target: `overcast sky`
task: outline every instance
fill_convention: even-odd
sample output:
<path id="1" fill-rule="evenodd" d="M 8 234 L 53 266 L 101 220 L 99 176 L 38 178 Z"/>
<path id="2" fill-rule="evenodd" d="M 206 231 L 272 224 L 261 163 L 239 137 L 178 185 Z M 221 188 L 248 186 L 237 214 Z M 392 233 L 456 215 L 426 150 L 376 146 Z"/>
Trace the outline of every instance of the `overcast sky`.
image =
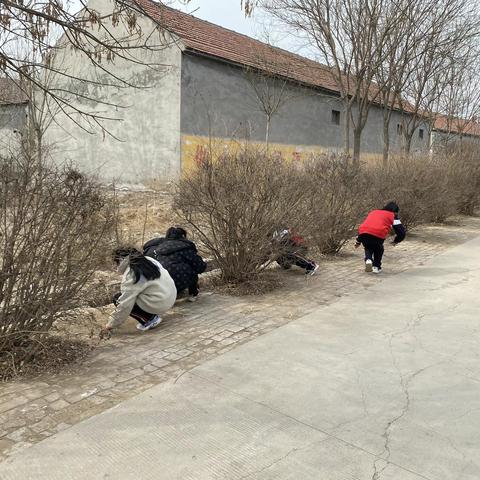
<path id="1" fill-rule="evenodd" d="M 256 36 L 256 20 L 251 18 L 246 18 L 242 12 L 240 6 L 240 0 L 193 0 L 185 7 L 180 0 L 172 0 L 170 5 L 175 8 L 191 13 L 200 18 L 247 35 L 252 36 Z"/>
<path id="2" fill-rule="evenodd" d="M 173 7 L 192 14 L 198 17 L 224 27 L 270 43 L 274 45 L 294 51 L 299 51 L 298 44 L 275 27 L 264 13 L 257 11 L 252 18 L 246 18 L 240 7 L 240 0 L 191 0 L 186 7 L 181 0 L 170 0 L 169 5 Z"/>
<path id="3" fill-rule="evenodd" d="M 179 0 L 166 0 L 168 5 L 213 23 L 249 36 L 298 53 L 301 53 L 308 56 L 308 51 L 304 48 L 300 46 L 300 42 L 289 37 L 282 28 L 275 27 L 271 19 L 259 10 L 255 13 L 253 17 L 246 18 L 240 7 L 240 0 L 192 0 L 185 6 L 185 1 Z M 80 8 L 80 0 L 70 0 L 69 4 L 74 12 Z"/>

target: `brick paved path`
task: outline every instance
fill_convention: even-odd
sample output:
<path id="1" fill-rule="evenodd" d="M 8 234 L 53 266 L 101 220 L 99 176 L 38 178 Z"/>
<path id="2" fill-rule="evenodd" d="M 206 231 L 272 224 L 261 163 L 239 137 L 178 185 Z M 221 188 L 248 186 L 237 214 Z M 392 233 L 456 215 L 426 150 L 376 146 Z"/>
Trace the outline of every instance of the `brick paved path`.
<path id="1" fill-rule="evenodd" d="M 351 292 L 364 289 L 388 276 L 399 273 L 475 236 L 480 234 L 480 218 L 461 218 L 444 226 L 430 226 L 419 229 L 402 246 L 387 248 L 384 276 L 366 275 L 362 269 L 362 252 L 348 248 L 343 256 L 322 262 L 320 275 L 306 278 L 299 270 L 278 273 L 286 276 L 287 286 L 264 296 L 239 298 L 215 294 L 205 294 L 196 304 L 180 303 L 157 330 L 143 335 L 136 332 L 134 322 L 130 323 L 107 343 L 101 345 L 86 361 L 71 372 L 52 376 L 0 384 L 0 460 L 7 455 L 107 409 L 159 383 L 178 377 L 190 369 L 245 342 L 294 320 Z"/>

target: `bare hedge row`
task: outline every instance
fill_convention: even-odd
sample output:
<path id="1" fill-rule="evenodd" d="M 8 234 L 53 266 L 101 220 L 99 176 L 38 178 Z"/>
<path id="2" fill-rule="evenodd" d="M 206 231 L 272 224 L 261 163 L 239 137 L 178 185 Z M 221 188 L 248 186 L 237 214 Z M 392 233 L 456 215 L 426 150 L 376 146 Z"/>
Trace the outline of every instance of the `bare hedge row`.
<path id="1" fill-rule="evenodd" d="M 42 341 L 60 312 L 75 308 L 82 303 L 82 291 L 103 259 L 106 251 L 111 250 L 112 231 L 114 210 L 112 203 L 98 183 L 71 168 L 59 168 L 46 165 L 25 153 L 0 159 L 0 370 L 21 367 L 22 363 L 29 360 L 42 345 Z"/>
<path id="2" fill-rule="evenodd" d="M 480 202 L 480 155 L 475 148 L 464 147 L 461 152 L 453 151 L 440 156 L 416 158 L 392 158 L 387 168 L 377 165 L 356 166 L 347 157 L 335 155 L 321 155 L 300 164 L 287 163 L 247 145 L 241 152 L 209 156 L 179 183 L 175 198 L 175 211 L 193 231 L 219 266 L 226 282 L 240 282 L 256 274 L 275 257 L 270 240 L 272 232 L 281 227 L 294 227 L 306 237 L 310 245 L 320 254 L 335 254 L 354 234 L 359 221 L 370 209 L 381 208 L 388 200 L 394 200 L 400 205 L 402 219 L 409 230 L 422 223 L 439 222 L 456 213 L 471 215 Z"/>
<path id="3" fill-rule="evenodd" d="M 434 158 L 394 159 L 388 167 L 370 166 L 357 167 L 347 158 L 340 156 L 320 156 L 305 163 L 288 163 L 247 146 L 241 152 L 207 157 L 198 168 L 179 182 L 175 198 L 175 210 L 218 264 L 224 281 L 239 282 L 250 280 L 277 257 L 271 239 L 276 228 L 295 227 L 318 253 L 335 254 L 352 236 L 362 215 L 392 199 L 400 203 L 403 221 L 410 229 L 423 222 L 441 221 L 453 213 L 472 214 L 480 201 L 480 159 L 477 150 L 473 149 Z M 22 363 L 35 354 L 59 313 L 81 305 L 85 287 L 115 242 L 116 207 L 110 196 L 98 183 L 73 169 L 47 166 L 24 154 L 0 159 L 0 365 Z"/>

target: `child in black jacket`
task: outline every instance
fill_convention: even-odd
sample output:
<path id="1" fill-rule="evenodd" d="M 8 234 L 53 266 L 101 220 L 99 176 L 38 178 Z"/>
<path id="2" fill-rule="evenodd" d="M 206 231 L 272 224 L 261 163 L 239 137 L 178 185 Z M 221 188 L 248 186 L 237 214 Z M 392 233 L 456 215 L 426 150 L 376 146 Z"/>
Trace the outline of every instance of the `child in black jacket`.
<path id="1" fill-rule="evenodd" d="M 143 250 L 145 255 L 156 259 L 167 270 L 174 281 L 178 293 L 188 288 L 189 296 L 189 301 L 193 302 L 197 300 L 199 292 L 198 284 L 199 278 L 198 276 L 206 270 L 207 264 L 198 253 L 196 246 L 193 242 L 187 239 L 187 232 L 183 228 L 177 227 L 170 227 L 166 233 L 165 238 L 158 238 L 151 240 L 144 245 Z"/>

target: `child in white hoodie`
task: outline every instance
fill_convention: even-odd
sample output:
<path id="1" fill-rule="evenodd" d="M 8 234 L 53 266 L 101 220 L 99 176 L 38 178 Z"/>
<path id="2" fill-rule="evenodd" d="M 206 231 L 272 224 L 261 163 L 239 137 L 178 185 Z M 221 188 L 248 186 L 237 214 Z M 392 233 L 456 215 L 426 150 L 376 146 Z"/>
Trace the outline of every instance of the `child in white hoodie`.
<path id="1" fill-rule="evenodd" d="M 161 315 L 172 308 L 176 299 L 177 291 L 173 280 L 168 272 L 159 262 L 152 258 L 146 257 L 140 252 L 133 248 L 124 248 L 113 251 L 113 258 L 117 266 L 118 271 L 123 274 L 121 285 L 121 292 L 114 296 L 113 301 L 117 308 L 107 324 L 105 330 L 110 331 L 124 323 L 130 315 L 138 321 L 137 330 L 146 331 L 156 327 L 162 322 Z"/>

